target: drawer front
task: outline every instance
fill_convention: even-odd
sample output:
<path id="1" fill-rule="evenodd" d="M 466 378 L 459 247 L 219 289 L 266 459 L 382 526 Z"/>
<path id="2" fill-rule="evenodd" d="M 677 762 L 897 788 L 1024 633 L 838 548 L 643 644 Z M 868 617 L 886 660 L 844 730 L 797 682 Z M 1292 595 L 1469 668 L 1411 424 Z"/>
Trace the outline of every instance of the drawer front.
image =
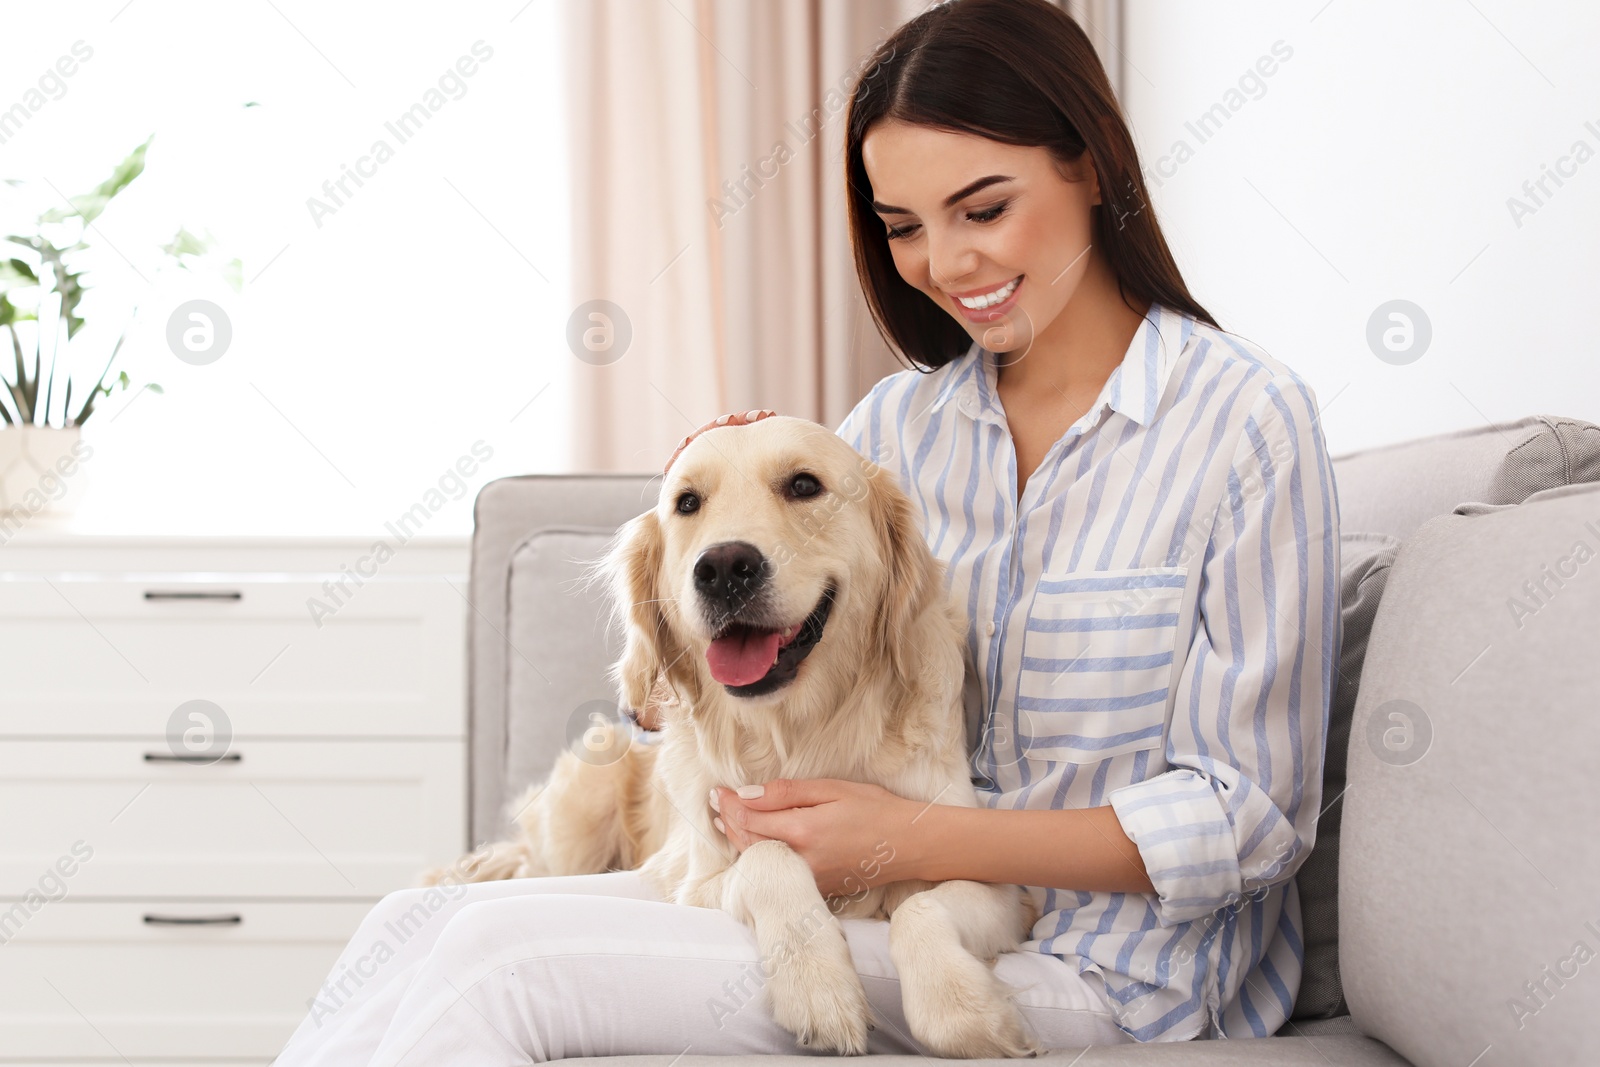
<path id="1" fill-rule="evenodd" d="M 0 735 L 161 735 L 178 705 L 201 698 L 221 707 L 234 733 L 287 736 L 464 736 L 466 602 L 444 579 L 372 579 L 343 593 L 308 575 L 197 582 L 193 575 L 113 578 L 9 574 L 0 581 L 0 660 L 7 686 L 0 704 Z"/>
<path id="2" fill-rule="evenodd" d="M 184 1057 L 270 1059 L 282 1049 L 372 903 L 86 903 L 67 901 L 48 904 L 19 925 L 0 921 L 0 1061 L 81 1059 L 101 1062 Z M 210 920 L 199 926 L 172 920 Z"/>
<path id="3" fill-rule="evenodd" d="M 0 898 L 14 900 L 33 892 L 44 898 L 143 897 L 187 898 L 220 896 L 341 898 L 373 897 L 413 884 L 420 869 L 454 860 L 466 849 L 465 751 L 460 741 L 308 741 L 236 740 L 225 760 L 205 765 L 172 762 L 165 741 L 0 741 L 0 809 L 11 814 L 0 842 Z"/>

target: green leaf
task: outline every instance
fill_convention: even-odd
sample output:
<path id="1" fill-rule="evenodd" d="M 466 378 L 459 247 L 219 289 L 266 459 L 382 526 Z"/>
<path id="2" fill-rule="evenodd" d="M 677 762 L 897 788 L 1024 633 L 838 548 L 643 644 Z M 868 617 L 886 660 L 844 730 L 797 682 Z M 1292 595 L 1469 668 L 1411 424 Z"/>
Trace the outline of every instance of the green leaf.
<path id="1" fill-rule="evenodd" d="M 164 390 L 162 386 L 157 383 L 147 383 L 145 388 L 152 392 L 159 394 L 164 394 Z"/>
<path id="2" fill-rule="evenodd" d="M 37 308 L 18 307 L 9 300 L 5 294 L 0 294 L 0 327 L 7 326 L 17 322 L 24 322 L 37 321 Z"/>
<path id="3" fill-rule="evenodd" d="M 27 286 L 31 287 L 39 285 L 39 279 L 31 265 L 20 259 L 12 258 L 7 260 L 0 260 L 0 289 Z"/>
<path id="4" fill-rule="evenodd" d="M 15 361 L 16 381 L 6 383 L 18 405 L 18 409 L 25 421 L 29 420 L 29 415 L 25 405 L 25 397 L 18 391 L 26 384 L 26 375 L 24 358 L 20 342 L 14 324 L 7 323 L 7 328 L 11 338 Z"/>
<path id="5" fill-rule="evenodd" d="M 33 370 L 31 378 L 24 377 L 21 383 L 22 390 L 26 399 L 31 421 L 36 422 L 38 413 L 37 404 L 40 370 L 41 354 L 36 348 Z"/>
<path id="6" fill-rule="evenodd" d="M 76 313 L 85 293 L 81 280 L 83 272 L 73 270 L 64 263 L 64 254 L 75 249 L 86 247 L 82 242 L 65 249 L 59 248 L 47 240 L 40 238 L 38 251 L 43 265 L 48 267 L 51 275 L 49 290 L 60 295 L 59 318 L 68 325 L 68 341 L 72 339 L 86 321 Z"/>
<path id="7" fill-rule="evenodd" d="M 39 409 L 42 414 L 42 423 L 48 425 L 52 408 L 53 392 L 56 373 L 60 360 L 59 347 L 52 353 L 52 362 L 48 379 L 46 379 L 45 397 L 43 405 Z"/>
<path id="8" fill-rule="evenodd" d="M 26 385 L 26 374 L 22 348 L 14 325 L 7 323 L 7 330 L 10 335 L 15 358 L 16 374 L 16 382 L 3 382 L 17 409 L 19 421 L 27 423 L 32 421 L 32 410 L 24 390 Z"/>
<path id="9" fill-rule="evenodd" d="M 31 410 L 28 406 L 25 397 L 17 386 L 6 383 L 9 392 L 21 416 L 23 423 L 32 423 Z"/>
<path id="10" fill-rule="evenodd" d="M 84 290 L 78 283 L 79 274 L 73 274 L 66 279 L 67 289 L 62 289 L 61 317 L 67 322 L 69 343 L 85 323 L 85 319 L 77 313 L 77 306 L 81 301 Z M 70 299 L 68 293 L 70 289 Z"/>
<path id="11" fill-rule="evenodd" d="M 37 309 L 33 307 L 19 306 L 10 297 L 20 291 L 14 291 L 10 294 L 0 290 L 0 328 L 9 327 L 18 322 L 37 321 Z M 28 292 L 26 289 L 19 292 Z"/>
<path id="12" fill-rule="evenodd" d="M 108 396 L 111 390 L 104 385 L 105 378 L 116 359 L 128 335 L 128 329 L 132 326 L 132 321 L 124 328 L 116 343 L 101 375 L 77 416 L 69 419 L 69 424 L 82 426 L 94 409 L 95 400 L 103 393 Z"/>
<path id="13" fill-rule="evenodd" d="M 167 244 L 160 246 L 162 251 L 175 258 L 186 256 L 200 257 L 210 250 L 214 242 L 209 233 L 205 238 L 196 236 L 181 225 L 172 240 Z"/>
<path id="14" fill-rule="evenodd" d="M 242 260 L 237 257 L 225 263 L 220 270 L 222 277 L 236 293 L 240 293 L 244 284 Z"/>
<path id="15" fill-rule="evenodd" d="M 72 211 L 56 208 L 41 216 L 41 222 L 61 222 L 76 215 L 81 217 L 86 225 L 98 217 L 106 208 L 112 199 L 143 172 L 146 150 L 153 139 L 153 135 L 137 147 L 117 166 L 112 175 L 89 193 L 71 198 Z"/>

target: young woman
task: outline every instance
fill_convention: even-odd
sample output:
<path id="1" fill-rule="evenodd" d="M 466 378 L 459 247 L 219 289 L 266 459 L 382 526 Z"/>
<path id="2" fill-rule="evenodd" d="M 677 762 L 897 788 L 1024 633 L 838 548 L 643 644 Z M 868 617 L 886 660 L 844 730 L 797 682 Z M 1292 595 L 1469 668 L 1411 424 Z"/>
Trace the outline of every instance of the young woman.
<path id="1" fill-rule="evenodd" d="M 808 860 L 824 893 L 860 888 L 859 857 L 893 853 L 876 878 L 963 878 L 1028 886 L 1041 914 L 1028 942 L 995 966 L 1046 1047 L 1272 1034 L 1290 1014 L 1302 971 L 1301 918 L 1293 876 L 1313 843 L 1320 806 L 1325 723 L 1340 640 L 1337 497 L 1311 390 L 1289 368 L 1221 329 L 1187 291 L 1146 200 L 1132 141 L 1093 48 L 1076 24 L 1048 0 L 956 0 L 928 9 L 885 42 L 855 88 L 847 121 L 847 180 L 858 271 L 880 330 L 914 365 L 879 382 L 837 429 L 857 449 L 893 470 L 920 506 L 926 536 L 970 618 L 972 772 L 986 808 L 917 805 L 877 788 L 830 780 L 769 782 L 759 798 L 718 791 L 719 825 L 739 849 L 762 837 L 786 840 Z M 794 1039 L 766 1014 L 753 938 L 726 913 L 661 903 L 632 871 L 406 891 L 384 898 L 352 940 L 277 1065 L 471 1062 L 481 1065 L 624 1053 L 746 1054 L 795 1051 Z M 906 1033 L 884 922 L 846 921 L 846 935 L 878 1021 L 872 1051 L 921 1051 Z"/>

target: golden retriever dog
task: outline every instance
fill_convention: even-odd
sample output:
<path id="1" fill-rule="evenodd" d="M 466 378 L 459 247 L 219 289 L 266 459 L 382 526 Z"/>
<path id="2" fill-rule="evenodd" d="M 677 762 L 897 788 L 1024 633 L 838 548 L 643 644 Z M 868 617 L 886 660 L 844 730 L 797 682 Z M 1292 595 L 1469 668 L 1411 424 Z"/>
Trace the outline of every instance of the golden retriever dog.
<path id="1" fill-rule="evenodd" d="M 724 910 L 751 927 L 773 974 L 766 986 L 774 1019 L 813 1049 L 855 1054 L 866 1051 L 870 1009 L 837 919 L 886 917 L 907 1020 L 914 1037 L 941 1056 L 1025 1056 L 1040 1050 L 991 965 L 997 954 L 1017 948 L 1030 924 L 1029 905 L 1019 888 L 968 881 L 888 881 L 825 901 L 806 862 L 781 840 L 758 841 L 741 853 L 713 826 L 708 792 L 783 778 L 836 778 L 880 785 L 902 796 L 931 803 L 977 805 L 966 762 L 962 691 L 966 617 L 944 589 L 943 569 L 919 533 L 911 502 L 890 475 L 819 423 L 776 416 L 702 432 L 671 463 L 655 508 L 625 523 L 587 576 L 608 583 L 625 637 L 611 676 L 626 706 L 645 709 L 659 680 L 672 695 L 659 705 L 664 735 L 600 766 L 565 752 L 547 781 L 518 800 L 520 840 L 496 845 L 471 878 L 498 878 L 636 867 L 666 900 Z"/>

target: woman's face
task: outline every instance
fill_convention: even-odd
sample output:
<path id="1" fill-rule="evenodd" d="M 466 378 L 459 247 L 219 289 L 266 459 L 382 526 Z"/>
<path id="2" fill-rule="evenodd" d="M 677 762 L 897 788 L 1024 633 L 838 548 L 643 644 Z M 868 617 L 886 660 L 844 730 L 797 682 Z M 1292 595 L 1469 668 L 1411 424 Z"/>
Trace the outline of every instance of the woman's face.
<path id="1" fill-rule="evenodd" d="M 1071 167 L 1057 164 L 1046 148 L 1010 145 L 976 135 L 887 120 L 872 127 L 864 137 L 861 152 L 872 190 L 874 208 L 886 225 L 893 258 L 900 275 L 954 317 L 982 347 L 995 352 L 1025 351 L 1035 336 L 1045 332 L 1071 299 L 1090 264 L 1091 206 L 1100 202 L 1098 183 L 1086 153 Z"/>

